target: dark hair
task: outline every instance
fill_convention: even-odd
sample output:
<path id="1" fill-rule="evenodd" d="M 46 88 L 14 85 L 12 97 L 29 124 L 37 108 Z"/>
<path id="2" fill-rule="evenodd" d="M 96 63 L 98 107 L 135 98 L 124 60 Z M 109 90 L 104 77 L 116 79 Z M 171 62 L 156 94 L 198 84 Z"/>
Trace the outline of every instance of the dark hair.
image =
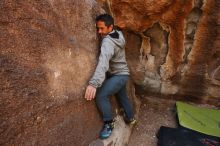
<path id="1" fill-rule="evenodd" d="M 111 24 L 112 25 L 114 26 L 114 20 L 112 16 L 108 14 L 102 14 L 96 17 L 96 22 L 101 21 L 103 21 L 108 28 Z"/>

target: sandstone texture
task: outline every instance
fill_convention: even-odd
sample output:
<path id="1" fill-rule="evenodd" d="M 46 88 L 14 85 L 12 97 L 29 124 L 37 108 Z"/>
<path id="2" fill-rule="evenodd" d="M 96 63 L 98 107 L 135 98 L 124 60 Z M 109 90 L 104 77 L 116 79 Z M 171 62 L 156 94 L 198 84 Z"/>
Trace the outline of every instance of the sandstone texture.
<path id="1" fill-rule="evenodd" d="M 216 0 L 178 0 L 176 1 L 170 0 L 100 0 L 99 4 L 115 17 L 116 25 L 124 31 L 127 41 L 127 48 L 126 52 L 133 79 L 136 85 L 138 91 L 142 94 L 150 94 L 155 93 L 164 96 L 168 96 L 176 98 L 196 101 L 215 104 L 219 106 L 220 92 L 219 67 L 220 69 L 220 44 L 219 40 L 220 36 L 219 32 L 220 28 L 219 19 L 220 21 L 220 1 Z"/>
<path id="2" fill-rule="evenodd" d="M 86 145 L 94 139 L 95 139 L 101 126 L 101 121 L 95 106 L 94 102 L 88 102 L 83 98 L 85 88 L 96 64 L 96 57 L 98 52 L 97 43 L 96 31 L 94 19 L 101 11 L 96 2 L 92 0 L 87 1 L 75 0 L 66 0 L 62 1 L 44 0 L 34 1 L 24 0 L 20 1 L 6 0 L 0 1 L 0 145 L 21 145 L 25 146 L 38 145 L 78 145 Z"/>
<path id="3" fill-rule="evenodd" d="M 63 145 L 68 146 L 84 146 L 88 145 L 97 138 L 102 125 L 102 121 L 94 101 L 88 102 L 84 99 L 85 89 L 97 63 L 98 49 L 98 41 L 94 19 L 97 15 L 106 11 L 114 16 L 118 28 L 122 29 L 127 40 L 126 52 L 132 80 L 128 84 L 129 96 L 133 102 L 136 114 L 138 114 L 140 103 L 134 94 L 156 94 L 162 97 L 171 97 L 183 100 L 190 100 L 209 103 L 219 106 L 220 94 L 220 11 L 220 0 L 214 0 L 99 0 L 6 0 L 0 0 L 0 145 L 9 146 L 15 145 L 30 146 L 40 145 L 45 146 Z M 127 144 L 131 129 L 120 126 L 119 134 L 125 132 L 126 137 L 117 137 L 111 141 L 103 142 L 108 144 Z M 110 98 L 115 112 L 120 110 L 114 98 Z M 123 124 L 123 120 L 119 120 L 119 125 Z M 116 138 L 120 138 L 121 142 Z"/>
<path id="4" fill-rule="evenodd" d="M 104 11 L 95 0 L 63 0 L 65 1 L 41 0 L 34 1 L 26 0 L 20 1 L 6 0 L 0 1 L 0 145 L 9 146 L 13 145 L 32 146 L 40 145 L 45 146 L 63 145 L 68 146 L 82 146 L 87 145 L 97 138 L 102 125 L 102 121 L 94 101 L 89 102 L 84 99 L 84 93 L 89 79 L 92 75 L 97 63 L 98 51 L 98 38 L 96 34 L 95 17 Z M 138 102 L 135 96 L 134 86 L 131 81 L 128 87 L 129 95 L 134 102 L 135 111 L 138 111 Z M 119 108 L 116 101 L 113 97 L 110 101 L 114 104 L 113 111 Z"/>

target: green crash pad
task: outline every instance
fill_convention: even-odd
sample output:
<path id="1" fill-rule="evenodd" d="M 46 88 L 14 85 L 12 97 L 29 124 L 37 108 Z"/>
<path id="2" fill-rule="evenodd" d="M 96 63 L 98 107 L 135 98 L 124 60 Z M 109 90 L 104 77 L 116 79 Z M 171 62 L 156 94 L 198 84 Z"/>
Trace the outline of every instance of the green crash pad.
<path id="1" fill-rule="evenodd" d="M 187 128 L 203 133 L 209 135 L 220 137 L 220 110 L 214 109 L 210 109 L 206 108 L 196 107 L 192 105 L 181 102 L 178 102 L 176 103 L 179 122 L 180 125 Z"/>

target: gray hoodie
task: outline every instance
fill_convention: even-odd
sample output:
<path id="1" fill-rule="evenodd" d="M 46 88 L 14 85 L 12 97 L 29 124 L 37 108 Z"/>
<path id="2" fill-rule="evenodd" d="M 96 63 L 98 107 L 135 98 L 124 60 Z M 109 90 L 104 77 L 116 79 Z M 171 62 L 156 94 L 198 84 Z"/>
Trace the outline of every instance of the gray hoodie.
<path id="1" fill-rule="evenodd" d="M 106 72 L 108 72 L 112 75 L 129 75 L 129 71 L 126 60 L 125 55 L 125 40 L 123 35 L 121 31 L 113 30 L 113 31 L 103 38 L 101 44 L 101 51 L 96 69 L 92 78 L 90 79 L 89 84 L 96 88 L 101 86 L 103 82 L 105 79 Z"/>

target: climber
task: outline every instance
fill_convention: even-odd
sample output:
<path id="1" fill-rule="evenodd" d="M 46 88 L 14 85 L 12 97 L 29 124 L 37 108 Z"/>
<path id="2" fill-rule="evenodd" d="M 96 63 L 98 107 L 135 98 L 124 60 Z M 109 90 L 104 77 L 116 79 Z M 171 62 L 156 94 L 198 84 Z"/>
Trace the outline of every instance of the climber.
<path id="1" fill-rule="evenodd" d="M 114 120 L 111 109 L 111 105 L 109 99 L 110 96 L 115 95 L 118 100 L 124 111 L 124 119 L 127 124 L 133 124 L 137 122 L 134 118 L 134 114 L 132 105 L 128 98 L 126 88 L 126 84 L 129 78 L 129 71 L 125 57 L 125 40 L 123 36 L 122 32 L 114 29 L 114 19 L 108 14 L 102 14 L 96 17 L 96 22 L 97 32 L 101 39 L 101 49 L 99 58 L 97 66 L 95 71 L 92 77 L 89 82 L 89 84 L 86 89 L 85 96 L 86 100 L 91 100 L 95 98 L 96 102 L 98 108 L 102 114 L 102 116 L 104 123 L 103 127 L 99 135 L 101 139 L 105 139 L 110 136 L 114 127 Z"/>

